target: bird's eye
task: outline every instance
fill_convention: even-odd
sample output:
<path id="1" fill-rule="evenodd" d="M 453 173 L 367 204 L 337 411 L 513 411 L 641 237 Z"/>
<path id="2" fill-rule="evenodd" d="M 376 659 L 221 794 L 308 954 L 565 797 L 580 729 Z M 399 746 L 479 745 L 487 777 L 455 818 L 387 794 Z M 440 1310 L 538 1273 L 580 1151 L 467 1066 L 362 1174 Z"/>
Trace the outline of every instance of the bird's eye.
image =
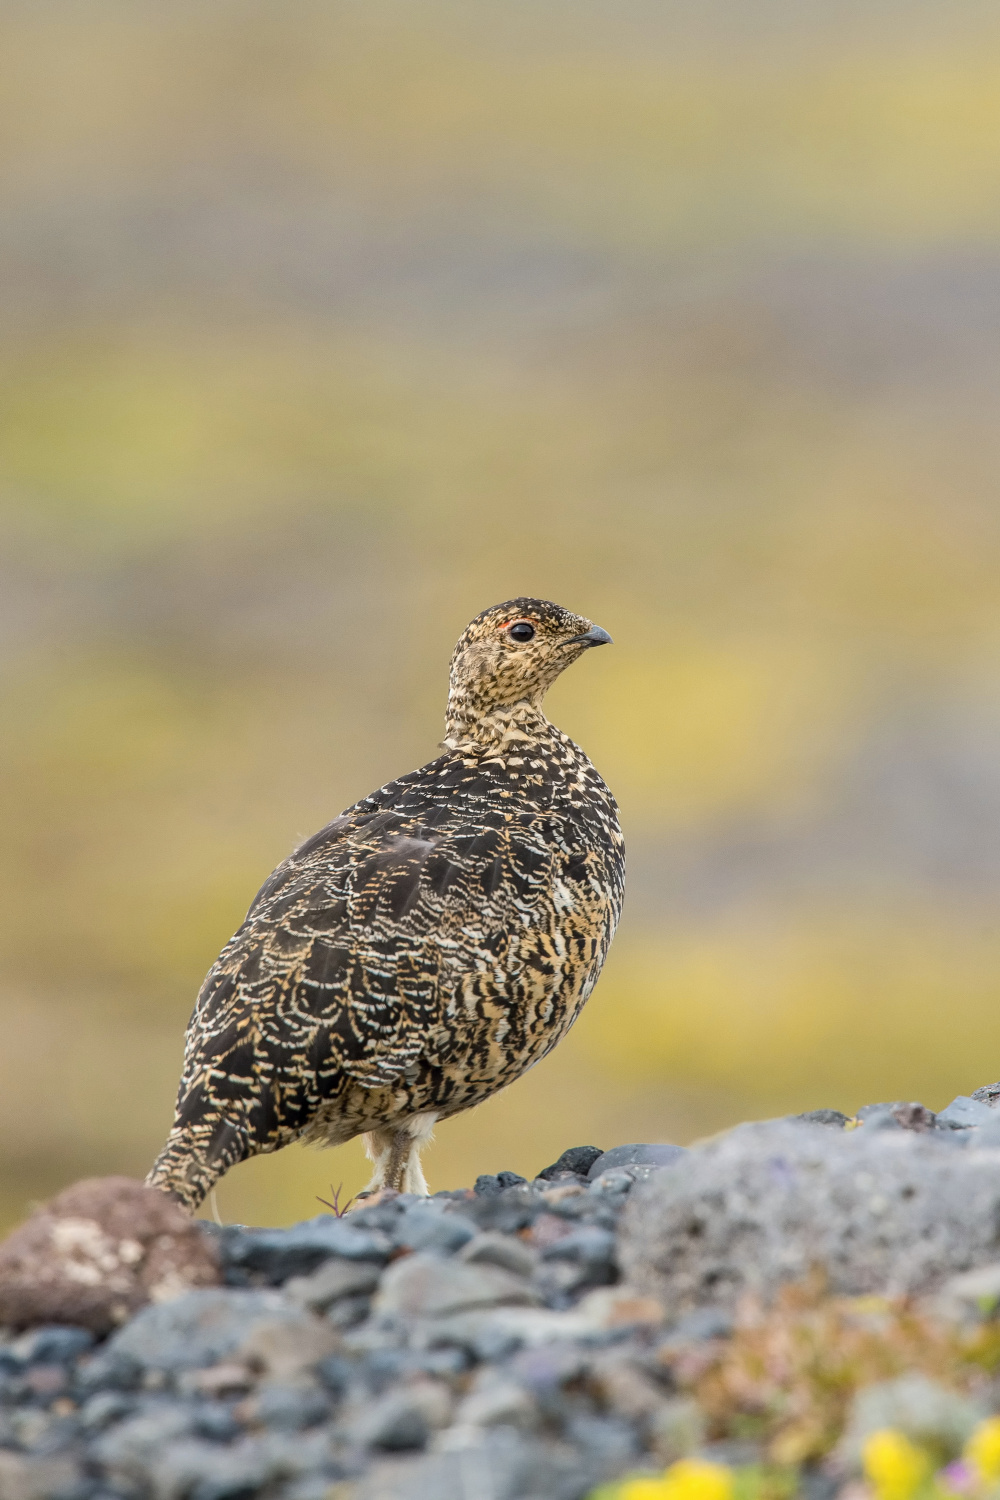
<path id="1" fill-rule="evenodd" d="M 526 643 L 532 640 L 536 633 L 534 625 L 527 621 L 518 621 L 508 627 L 508 633 L 513 640 L 519 643 Z"/>

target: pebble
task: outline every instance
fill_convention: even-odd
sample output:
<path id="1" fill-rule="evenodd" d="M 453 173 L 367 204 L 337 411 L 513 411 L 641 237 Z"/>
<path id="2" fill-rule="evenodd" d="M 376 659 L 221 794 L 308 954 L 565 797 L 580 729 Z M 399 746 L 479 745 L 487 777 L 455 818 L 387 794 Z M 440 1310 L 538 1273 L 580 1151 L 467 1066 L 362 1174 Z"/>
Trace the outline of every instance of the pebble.
<path id="1" fill-rule="evenodd" d="M 937 1125 L 953 1128 L 965 1128 L 976 1125 L 983 1125 L 996 1122 L 997 1114 L 986 1102 L 967 1096 L 958 1096 L 943 1110 L 937 1114 Z"/>
<path id="2" fill-rule="evenodd" d="M 8 1347 L 9 1355 L 21 1364 L 67 1363 L 73 1361 L 93 1347 L 95 1340 L 94 1336 L 88 1329 L 63 1325 L 51 1325 L 37 1328 L 24 1334 Z"/>
<path id="3" fill-rule="evenodd" d="M 790 1121 L 802 1123 L 816 1124 L 838 1128 L 843 1128 L 848 1122 L 849 1117 L 837 1109 L 822 1108 L 787 1117 Z"/>
<path id="4" fill-rule="evenodd" d="M 547 1180 L 570 1174 L 585 1177 L 589 1174 L 595 1162 L 608 1154 L 593 1146 L 583 1146 L 567 1149 L 556 1162 L 539 1172 L 538 1179 Z M 631 1150 L 636 1148 L 627 1147 L 615 1149 Z"/>
<path id="5" fill-rule="evenodd" d="M 488 1231 L 472 1237 L 459 1251 L 459 1258 L 467 1263 L 494 1265 L 515 1275 L 526 1277 L 531 1276 L 538 1262 L 538 1253 L 520 1239 L 500 1233 Z"/>
<path id="6" fill-rule="evenodd" d="M 396 1225 L 393 1236 L 396 1245 L 406 1249 L 438 1252 L 447 1255 L 459 1249 L 476 1235 L 475 1224 L 460 1215 L 446 1213 L 443 1205 L 432 1199 L 427 1204 L 418 1201 L 407 1206 Z"/>
<path id="7" fill-rule="evenodd" d="M 331 1258 L 310 1275 L 291 1278 L 284 1287 L 285 1295 L 293 1302 L 316 1313 L 326 1313 L 331 1305 L 343 1298 L 351 1298 L 372 1293 L 377 1287 L 382 1268 L 379 1262 L 360 1260 L 356 1261 Z"/>
<path id="8" fill-rule="evenodd" d="M 367 1403 L 345 1422 L 345 1432 L 350 1441 L 360 1446 L 394 1452 L 423 1448 L 435 1428 L 445 1426 L 451 1414 L 452 1402 L 447 1387 L 441 1383 L 425 1379 L 388 1391 L 373 1403 Z"/>
<path id="9" fill-rule="evenodd" d="M 246 1411 L 246 1415 L 255 1422 L 267 1427 L 285 1431 L 296 1431 L 314 1426 L 329 1418 L 331 1411 L 331 1402 L 319 1389 L 293 1384 L 268 1383 L 261 1386 L 253 1403 Z"/>
<path id="10" fill-rule="evenodd" d="M 513 1426 L 526 1430 L 534 1430 L 540 1423 L 540 1413 L 529 1392 L 520 1384 L 505 1374 L 486 1367 L 476 1378 L 456 1412 L 456 1422 L 458 1426 L 486 1427 L 498 1425 Z"/>
<path id="11" fill-rule="evenodd" d="M 118 1360 L 128 1367 L 166 1372 L 199 1368 L 218 1363 L 238 1349 L 256 1324 L 276 1319 L 297 1320 L 302 1316 L 280 1293 L 219 1288 L 195 1291 L 168 1302 L 146 1307 L 108 1341 L 104 1358 L 112 1364 Z"/>
<path id="12" fill-rule="evenodd" d="M 609 1230 L 593 1226 L 587 1226 L 578 1229 L 548 1245 L 542 1252 L 543 1260 L 563 1259 L 584 1265 L 614 1269 L 615 1237 Z"/>
<path id="13" fill-rule="evenodd" d="M 478 1196 L 495 1196 L 502 1193 L 508 1188 L 522 1185 L 526 1185 L 526 1180 L 518 1174 L 506 1170 L 496 1175 L 484 1174 L 478 1177 L 474 1186 L 474 1193 Z"/>
<path id="14" fill-rule="evenodd" d="M 686 1154 L 684 1147 L 666 1143 L 621 1145 L 601 1154 L 593 1160 L 586 1174 L 590 1182 L 614 1169 L 632 1166 L 652 1167 L 657 1168 L 669 1165 Z"/>
<path id="15" fill-rule="evenodd" d="M 375 1314 L 384 1316 L 392 1314 L 416 1318 L 443 1317 L 460 1312 L 502 1305 L 529 1304 L 538 1300 L 537 1295 L 524 1279 L 494 1265 L 444 1261 L 428 1253 L 418 1253 L 393 1263 L 384 1274 L 374 1305 Z"/>
<path id="16" fill-rule="evenodd" d="M 375 1228 L 359 1227 L 333 1215 L 321 1215 L 283 1230 L 256 1230 L 235 1226 L 226 1229 L 220 1237 L 222 1259 L 227 1282 L 231 1285 L 249 1284 L 255 1280 L 276 1286 L 294 1276 L 306 1275 L 333 1256 L 352 1260 L 387 1261 L 393 1245 L 385 1233 Z"/>

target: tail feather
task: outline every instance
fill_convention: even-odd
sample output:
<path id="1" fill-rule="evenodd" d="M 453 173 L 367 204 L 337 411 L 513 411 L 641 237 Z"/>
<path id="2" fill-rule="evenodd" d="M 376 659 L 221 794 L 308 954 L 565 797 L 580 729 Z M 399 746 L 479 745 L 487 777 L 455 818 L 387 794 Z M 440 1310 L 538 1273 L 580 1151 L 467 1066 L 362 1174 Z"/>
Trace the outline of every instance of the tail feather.
<path id="1" fill-rule="evenodd" d="M 216 1183 L 230 1168 L 254 1153 L 243 1130 L 226 1120 L 204 1121 L 196 1123 L 177 1122 L 146 1179 L 147 1184 L 168 1194 L 192 1213 L 196 1210 Z"/>

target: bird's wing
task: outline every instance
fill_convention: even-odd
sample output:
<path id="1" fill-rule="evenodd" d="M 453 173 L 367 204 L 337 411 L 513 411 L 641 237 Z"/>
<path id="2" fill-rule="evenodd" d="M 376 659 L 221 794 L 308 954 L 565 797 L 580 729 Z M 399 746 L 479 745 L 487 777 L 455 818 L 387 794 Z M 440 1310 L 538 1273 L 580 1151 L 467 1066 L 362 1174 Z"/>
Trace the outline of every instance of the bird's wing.
<path id="1" fill-rule="evenodd" d="M 262 1057 L 275 1054 L 275 1074 L 311 1076 L 323 1094 L 323 1080 L 344 1072 L 371 1087 L 389 1084 L 422 1061 L 445 1062 L 453 1043 L 445 1008 L 467 973 L 504 963 L 510 927 L 522 925 L 535 897 L 545 889 L 553 855 L 532 819 L 490 812 L 474 818 L 446 804 L 416 815 L 387 809 L 343 815 L 298 849 L 266 882 L 252 904 L 245 923 L 224 950 L 205 982 L 192 1023 L 190 1051 L 206 1063 L 206 1045 L 214 1058 L 213 1074 L 234 1080 L 234 1046 L 253 1051 L 258 1076 Z"/>

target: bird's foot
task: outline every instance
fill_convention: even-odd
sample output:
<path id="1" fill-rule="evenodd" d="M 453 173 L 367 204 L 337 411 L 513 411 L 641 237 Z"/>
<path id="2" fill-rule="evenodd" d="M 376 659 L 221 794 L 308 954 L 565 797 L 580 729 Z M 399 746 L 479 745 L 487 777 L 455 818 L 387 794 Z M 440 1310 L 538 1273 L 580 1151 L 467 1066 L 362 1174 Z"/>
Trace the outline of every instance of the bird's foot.
<path id="1" fill-rule="evenodd" d="M 398 1191 L 389 1187 L 373 1188 L 360 1191 L 345 1210 L 345 1215 L 362 1207 L 367 1208 L 392 1201 L 400 1195 Z"/>

